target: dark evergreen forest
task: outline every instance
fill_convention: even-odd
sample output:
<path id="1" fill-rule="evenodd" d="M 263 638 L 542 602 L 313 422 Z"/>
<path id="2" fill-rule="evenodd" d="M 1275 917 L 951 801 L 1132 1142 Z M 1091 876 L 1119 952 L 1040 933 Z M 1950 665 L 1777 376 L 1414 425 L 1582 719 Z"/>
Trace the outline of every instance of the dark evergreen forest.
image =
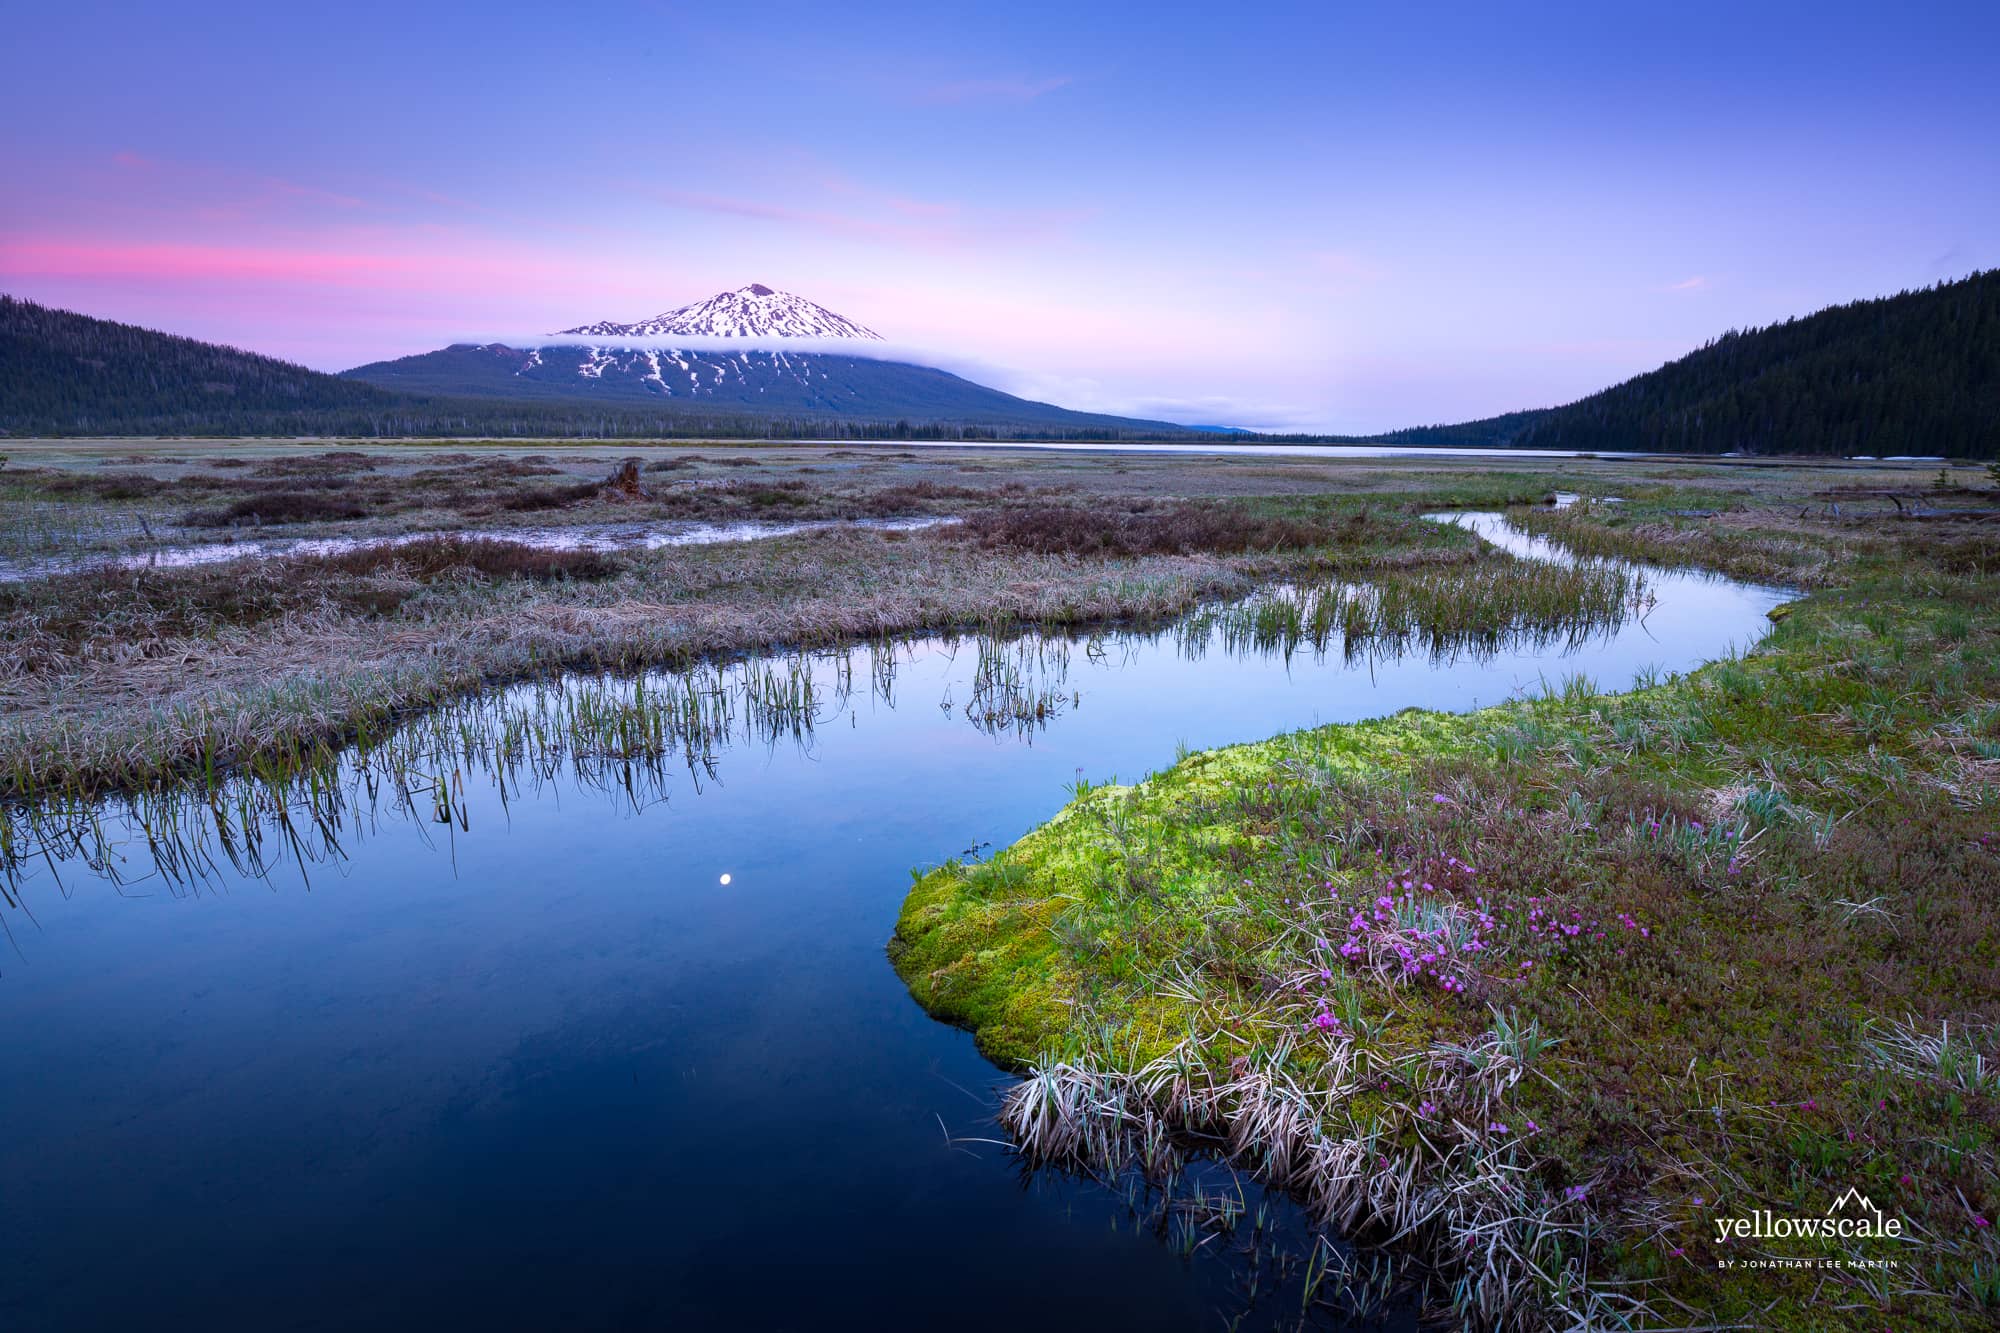
<path id="1" fill-rule="evenodd" d="M 1561 408 L 1535 415 L 1503 440 L 1514 447 L 1759 454 L 2000 456 L 2000 269 L 1929 288 L 1839 306 L 1760 329 L 1732 331 L 1666 366 Z"/>

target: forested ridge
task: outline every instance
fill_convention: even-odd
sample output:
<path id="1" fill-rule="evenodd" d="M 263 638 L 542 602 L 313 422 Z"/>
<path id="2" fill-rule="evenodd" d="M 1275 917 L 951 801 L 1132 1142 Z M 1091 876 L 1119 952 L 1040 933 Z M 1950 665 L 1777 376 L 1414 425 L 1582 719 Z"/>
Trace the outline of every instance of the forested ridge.
<path id="1" fill-rule="evenodd" d="M 0 295 L 0 427 L 12 433 L 209 429 L 301 422 L 326 414 L 364 413 L 389 408 L 395 396 L 286 362 L 232 348 L 72 313 Z"/>
<path id="2" fill-rule="evenodd" d="M 2000 456 L 2000 270 L 1988 270 L 1947 284 L 1834 307 L 1763 328 L 1728 332 L 1682 359 L 1561 408 L 1531 414 L 1493 442 L 1519 447 L 1609 451 L 1987 457 Z"/>

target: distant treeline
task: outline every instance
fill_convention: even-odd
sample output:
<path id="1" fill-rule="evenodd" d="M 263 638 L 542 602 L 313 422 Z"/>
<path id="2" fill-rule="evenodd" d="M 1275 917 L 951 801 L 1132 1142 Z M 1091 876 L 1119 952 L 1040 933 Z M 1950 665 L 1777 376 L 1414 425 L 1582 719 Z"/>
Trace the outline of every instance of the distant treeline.
<path id="1" fill-rule="evenodd" d="M 1396 430 L 1379 437 L 1379 442 L 1407 446 L 1446 447 L 1506 447 L 1525 429 L 1547 413 L 1542 410 L 1526 410 L 1465 423 L 1433 425 Z"/>
<path id="2" fill-rule="evenodd" d="M 1159 438 L 1161 432 L 1031 423 L 941 421 L 719 412 L 692 405 L 656 408 L 555 401 L 474 399 L 399 393 L 241 350 L 63 311 L 0 295 L 0 432 L 9 435 L 333 435 L 349 437 L 486 436 L 501 438 L 815 438 L 853 440 L 1120 439 Z"/>
<path id="3" fill-rule="evenodd" d="M 1732 331 L 1677 361 L 1565 407 L 1528 415 L 1494 442 L 1526 448 L 1764 454 L 2000 456 L 2000 269 L 1937 286 L 1832 308 L 1760 329 Z"/>

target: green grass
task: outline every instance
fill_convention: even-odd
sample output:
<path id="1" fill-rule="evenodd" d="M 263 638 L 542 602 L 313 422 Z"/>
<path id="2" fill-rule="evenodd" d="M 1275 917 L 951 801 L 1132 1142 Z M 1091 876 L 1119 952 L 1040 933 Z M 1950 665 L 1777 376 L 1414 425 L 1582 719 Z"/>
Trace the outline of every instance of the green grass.
<path id="1" fill-rule="evenodd" d="M 1987 1326 L 1995 1314 L 1996 1135 L 2000 1008 L 2000 589 L 1976 527 L 1855 532 L 1807 523 L 1721 552 L 1732 567 L 1825 587 L 1792 608 L 1759 651 L 1620 698 L 1572 688 L 1467 716 L 1409 713 L 1190 757 L 1139 786 L 1085 790 L 1049 825 L 982 865 L 948 864 L 917 878 L 890 951 L 913 993 L 932 1013 L 967 1026 L 996 1061 L 1035 1072 L 1005 1117 L 1031 1154 L 1117 1165 L 1138 1151 L 1134 1116 L 1208 1135 L 1357 1235 L 1413 1246 L 1435 1265 L 1434 1296 L 1475 1323 L 1854 1328 Z M 1756 1209 L 1817 1217 L 1850 1185 L 1905 1222 L 1907 1245 L 1855 1244 L 1859 1257 L 1900 1259 L 1894 1270 L 1724 1270 L 1714 1220 Z M 1653 555 L 1662 541 L 1647 513 L 1536 524 L 1597 554 Z M 1840 1251 L 1773 1243 L 1760 1251 L 1825 1257 Z M 1072 1108 L 1123 1107 L 1110 1121 Z"/>

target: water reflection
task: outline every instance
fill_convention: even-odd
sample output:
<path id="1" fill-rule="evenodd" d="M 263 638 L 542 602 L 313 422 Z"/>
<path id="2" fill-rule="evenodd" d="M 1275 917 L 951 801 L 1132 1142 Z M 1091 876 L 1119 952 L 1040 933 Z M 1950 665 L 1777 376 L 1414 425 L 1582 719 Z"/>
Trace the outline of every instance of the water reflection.
<path id="1" fill-rule="evenodd" d="M 266 537 L 161 547 L 129 554 L 112 553 L 13 561 L 0 559 L 0 582 L 109 569 L 128 570 L 193 568 L 254 558 L 294 556 L 330 556 L 439 540 L 503 540 L 543 550 L 609 553 L 765 540 L 811 532 L 845 529 L 908 532 L 961 522 L 955 517 L 913 517 L 907 518 L 806 521 L 665 522 L 444 530 L 371 537 L 307 538 Z"/>
<path id="2" fill-rule="evenodd" d="M 882 642 L 628 677 L 568 676 L 454 702 L 352 745 L 111 801 L 57 797 L 0 810 L 0 882 L 14 906 L 24 879 L 71 864 L 115 886 L 157 879 L 177 894 L 229 878 L 263 879 L 282 866 L 304 877 L 389 821 L 469 834 L 479 791 L 503 820 L 515 805 L 569 791 L 606 797 L 632 812 L 666 802 L 680 781 L 693 796 L 720 778 L 724 756 L 790 748 L 809 759 L 822 730 L 842 724 L 857 730 L 868 708 L 895 710 L 906 666 L 931 663 L 916 693 L 979 734 L 1028 742 L 1083 706 L 1087 686 L 1152 692 L 1170 698 L 1195 678 L 1177 668 L 1208 662 L 1289 666 L 1302 655 L 1315 670 L 1366 668 L 1375 684 L 1384 670 L 1417 666 L 1435 675 L 1489 664 L 1501 657 L 1574 656 L 1644 623 L 1659 600 L 1644 574 L 1623 567 L 1563 560 L 1537 538 L 1512 543 L 1533 565 L 1489 564 L 1378 584 L 1281 585 L 1152 629 L 1072 634 L 981 635 Z"/>
<path id="3" fill-rule="evenodd" d="M 1173 761 L 1176 743 L 1205 747 L 1416 706 L 1461 709 L 1543 689 L 1550 677 L 1584 671 L 1614 689 L 1651 669 L 1681 670 L 1755 640 L 1777 592 L 1650 570 L 1587 633 L 1376 631 L 1399 622 L 1374 605 L 1349 634 L 1347 591 L 1286 589 L 1148 632 L 923 639 L 621 679 L 570 677 L 467 700 L 295 769 L 107 803 L 53 802 L 10 812 L 1 916 L 16 946 L 0 977 L 11 1022 L 0 1055 L 0 1195 L 27 1226 L 0 1257 L 0 1320 L 22 1327 L 462 1325 L 908 1326 L 1209 1328 L 1245 1314 L 1243 1328 L 1410 1319 L 1357 1255 L 1322 1245 L 1293 1210 L 1197 1159 L 1176 1180 L 1019 1178 L 992 1125 L 997 1070 L 914 1006 L 881 955 L 913 866 L 1015 838 L 1060 809 L 1071 782 L 1134 778 Z M 118 1282 L 101 1279 L 106 1222 L 118 1226 Z"/>

